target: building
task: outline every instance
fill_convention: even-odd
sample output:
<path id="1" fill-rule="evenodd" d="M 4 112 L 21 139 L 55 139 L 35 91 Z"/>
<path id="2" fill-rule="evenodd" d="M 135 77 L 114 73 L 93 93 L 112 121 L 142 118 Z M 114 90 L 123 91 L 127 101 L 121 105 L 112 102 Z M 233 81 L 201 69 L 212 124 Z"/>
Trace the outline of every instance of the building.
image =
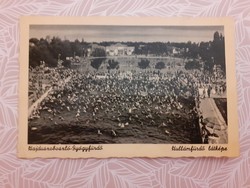
<path id="1" fill-rule="evenodd" d="M 172 50 L 172 54 L 175 55 L 180 54 L 180 49 L 179 48 L 175 48 L 175 46 Z"/>
<path id="2" fill-rule="evenodd" d="M 109 46 L 106 47 L 106 51 L 107 55 L 112 56 L 124 56 L 128 55 L 128 56 L 133 54 L 135 47 L 129 47 L 129 46 L 118 43 L 117 44 Z"/>

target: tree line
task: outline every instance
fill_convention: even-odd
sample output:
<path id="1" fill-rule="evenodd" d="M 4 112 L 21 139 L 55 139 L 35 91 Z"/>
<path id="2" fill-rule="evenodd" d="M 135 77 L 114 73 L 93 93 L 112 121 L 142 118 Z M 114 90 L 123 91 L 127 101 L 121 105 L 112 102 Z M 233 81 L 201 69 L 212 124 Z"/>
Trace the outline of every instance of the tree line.
<path id="1" fill-rule="evenodd" d="M 88 43 L 84 42 L 84 40 L 80 41 L 78 40 L 72 41 L 74 42 L 67 40 L 62 40 L 58 37 L 54 37 L 50 40 L 48 36 L 46 39 L 41 38 L 41 39 L 32 38 L 29 40 L 30 44 L 29 49 L 29 64 L 31 67 L 35 67 L 40 65 L 41 61 L 44 61 L 47 66 L 52 67 L 56 67 L 58 62 L 58 60 L 66 61 L 66 57 L 83 56 L 87 54 Z"/>
<path id="2" fill-rule="evenodd" d="M 135 47 L 134 55 L 145 55 L 168 56 L 170 55 L 183 58 L 189 59 L 193 59 L 194 63 L 190 62 L 187 66 L 188 68 L 197 67 L 197 58 L 204 62 L 204 70 L 212 71 L 214 65 L 220 65 L 221 69 L 225 72 L 225 49 L 224 36 L 216 31 L 213 36 L 213 40 L 209 41 L 203 41 L 199 43 L 195 43 L 190 41 L 177 43 L 178 42 L 147 42 L 149 43 L 141 42 L 120 42 L 122 44 Z M 90 55 L 88 49 L 91 48 L 92 43 L 86 43 L 83 38 L 80 42 L 77 38 L 75 41 L 63 40 L 57 37 L 50 38 L 46 36 L 46 39 L 40 38 L 42 39 L 31 38 L 29 42 L 30 42 L 29 53 L 29 64 L 32 68 L 40 65 L 41 61 L 44 61 L 47 66 L 52 67 L 57 66 L 58 60 L 66 61 L 66 57 L 73 57 L 78 56 L 80 57 L 89 55 L 95 57 L 105 57 L 102 59 L 97 59 L 91 62 L 92 66 L 98 69 L 104 60 L 106 55 L 105 48 L 95 48 Z M 105 47 L 116 44 L 118 42 L 111 41 L 107 41 L 94 44 Z M 173 49 L 178 49 L 177 53 L 173 54 Z M 164 65 L 159 65 L 161 66 L 156 68 L 160 68 Z"/>

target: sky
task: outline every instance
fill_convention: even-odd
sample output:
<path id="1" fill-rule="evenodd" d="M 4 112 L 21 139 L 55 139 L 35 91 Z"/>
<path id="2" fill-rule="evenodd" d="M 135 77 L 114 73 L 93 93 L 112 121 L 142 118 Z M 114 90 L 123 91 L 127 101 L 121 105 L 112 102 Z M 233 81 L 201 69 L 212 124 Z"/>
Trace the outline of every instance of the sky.
<path id="1" fill-rule="evenodd" d="M 84 25 L 30 25 L 30 38 L 46 38 L 46 36 L 50 36 L 52 38 L 53 36 L 61 38 L 62 40 L 66 39 L 72 41 L 77 39 L 81 41 L 83 39 L 87 42 L 101 42 L 105 41 L 126 42 L 130 41 L 135 42 L 185 42 L 189 41 L 194 42 L 208 41 L 212 41 L 215 30 L 224 35 L 224 31 L 223 26 L 118 26 Z"/>

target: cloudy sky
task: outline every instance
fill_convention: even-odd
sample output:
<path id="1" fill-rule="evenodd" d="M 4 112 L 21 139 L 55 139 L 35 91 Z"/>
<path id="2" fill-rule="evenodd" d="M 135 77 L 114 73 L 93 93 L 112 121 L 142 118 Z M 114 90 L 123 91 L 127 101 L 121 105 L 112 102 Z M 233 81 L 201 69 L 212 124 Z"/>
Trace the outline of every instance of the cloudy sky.
<path id="1" fill-rule="evenodd" d="M 47 36 L 53 37 L 54 36 L 73 41 L 78 38 L 81 42 L 82 37 L 85 41 L 90 42 L 114 41 L 119 42 L 135 41 L 152 42 L 160 41 L 161 42 L 185 42 L 189 41 L 194 42 L 208 41 L 213 40 L 213 35 L 215 31 L 223 34 L 223 26 L 104 26 L 82 25 L 31 25 L 30 28 L 30 38 L 44 38 Z"/>

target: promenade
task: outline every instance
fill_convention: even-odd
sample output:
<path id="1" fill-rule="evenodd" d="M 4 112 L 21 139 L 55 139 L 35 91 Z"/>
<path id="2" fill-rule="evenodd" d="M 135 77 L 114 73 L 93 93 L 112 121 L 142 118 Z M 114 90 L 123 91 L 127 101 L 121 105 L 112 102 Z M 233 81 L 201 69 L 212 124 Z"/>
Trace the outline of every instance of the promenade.
<path id="1" fill-rule="evenodd" d="M 216 105 L 214 99 L 212 99 L 217 97 L 215 96 L 210 98 L 205 98 L 201 99 L 200 107 L 207 130 L 211 133 L 214 133 L 220 137 L 216 137 L 210 136 L 208 139 L 209 144 L 214 143 L 220 144 L 224 144 L 228 143 L 228 140 L 227 125 L 220 112 Z"/>

